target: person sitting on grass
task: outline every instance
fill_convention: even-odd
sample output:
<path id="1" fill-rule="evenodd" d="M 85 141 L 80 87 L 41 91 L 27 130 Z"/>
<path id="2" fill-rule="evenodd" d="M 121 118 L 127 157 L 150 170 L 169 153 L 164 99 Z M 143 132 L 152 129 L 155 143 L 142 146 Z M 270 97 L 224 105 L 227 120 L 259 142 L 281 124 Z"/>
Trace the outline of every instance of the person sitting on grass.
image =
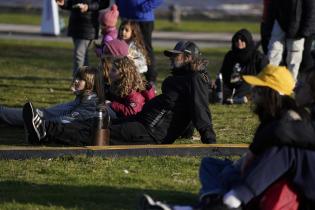
<path id="1" fill-rule="evenodd" d="M 108 90 L 106 96 L 106 105 L 112 119 L 129 117 L 135 115 L 142 110 L 143 105 L 148 101 L 156 96 L 153 88 L 146 89 L 146 82 L 147 81 L 143 80 L 134 63 L 132 60 L 126 57 L 121 58 L 117 58 L 103 59 L 102 61 L 107 63 L 112 63 L 108 73 L 109 79 L 109 83 Z"/>
<path id="2" fill-rule="evenodd" d="M 266 56 L 257 50 L 251 34 L 247 29 L 241 29 L 234 34 L 232 38 L 232 43 L 231 50 L 225 55 L 222 66 L 218 74 L 222 74 L 223 84 L 223 103 L 228 104 L 238 104 L 247 103 L 251 90 L 250 86 L 242 80 L 242 75 L 255 75 L 259 73 L 269 62 Z M 215 87 L 215 82 L 212 82 L 212 86 Z"/>
<path id="3" fill-rule="evenodd" d="M 210 80 L 206 70 L 207 62 L 201 55 L 199 49 L 195 43 L 188 41 L 181 41 L 176 44 L 174 50 L 168 50 L 164 51 L 164 55 L 170 58 L 172 67 L 171 71 L 172 75 L 168 77 L 163 81 L 162 88 L 162 94 L 155 97 L 146 103 L 141 111 L 134 117 L 110 125 L 110 138 L 109 142 L 111 145 L 124 144 L 169 144 L 174 142 L 182 133 L 191 121 L 199 132 L 203 143 L 215 143 L 216 139 L 212 124 L 211 114 L 208 105 L 208 88 Z M 39 117 L 30 103 L 26 103 L 23 109 L 24 119 L 29 136 L 30 142 L 35 141 L 39 143 L 46 141 L 59 142 L 66 141 L 66 143 L 73 145 L 87 145 L 91 144 L 91 138 L 93 130 L 93 120 L 79 123 L 62 124 L 43 120 L 38 124 L 34 124 L 34 119 Z"/>
<path id="4" fill-rule="evenodd" d="M 49 108 L 43 109 L 38 109 L 34 110 L 41 118 L 49 120 L 53 122 L 68 123 L 74 120 L 84 120 L 95 117 L 96 112 L 96 108 L 99 100 L 98 94 L 105 92 L 102 90 L 96 89 L 95 79 L 98 73 L 102 78 L 102 73 L 96 69 L 91 67 L 84 66 L 79 68 L 74 77 L 74 80 L 71 86 L 71 88 L 76 97 L 73 101 L 66 103 L 57 105 Z M 22 108 L 11 108 L 0 106 L 0 121 L 5 124 L 13 126 L 22 127 L 24 124 L 22 113 Z"/>
<path id="5" fill-rule="evenodd" d="M 244 157 L 236 161 L 218 159 L 207 157 L 202 160 L 199 173 L 202 187 L 200 191 L 200 203 L 194 207 L 188 207 L 185 209 L 231 209 L 239 209 L 242 201 L 246 204 L 253 198 L 264 192 L 264 190 L 288 171 L 283 171 L 283 167 L 278 164 L 291 165 L 286 169 L 295 168 L 295 165 L 303 162 L 294 162 L 300 159 L 291 153 L 292 157 L 289 158 L 284 155 L 282 161 L 280 154 L 277 160 L 268 155 L 271 158 L 266 160 L 264 152 L 268 154 L 277 154 L 272 150 L 287 150 L 280 147 L 276 149 L 267 149 L 274 145 L 281 145 L 285 144 L 294 146 L 292 150 L 298 150 L 297 154 L 301 154 L 304 159 L 305 156 L 305 175 L 310 178 L 315 176 L 314 171 L 307 163 L 311 163 L 315 157 L 315 153 L 310 151 L 304 151 L 294 148 L 296 146 L 314 145 L 315 134 L 315 130 L 308 119 L 309 117 L 305 110 L 298 107 L 292 96 L 295 81 L 291 73 L 287 68 L 268 65 L 261 73 L 256 76 L 243 76 L 244 81 L 255 86 L 253 88 L 253 101 L 255 105 L 254 111 L 259 117 L 260 123 L 255 133 L 253 141 L 249 148 L 250 150 Z M 155 209 L 176 210 L 182 208 L 182 206 L 171 206 L 155 201 L 149 196 L 145 195 L 142 200 L 143 210 Z M 314 104 L 314 93 L 304 88 L 304 99 L 308 97 L 308 102 Z M 277 132 L 270 132 L 270 130 L 280 123 L 286 125 L 291 125 L 291 129 L 277 129 Z M 303 134 L 300 142 L 297 135 L 290 135 L 292 130 Z M 300 124 L 304 125 L 304 129 L 293 129 L 293 125 Z M 303 98 L 299 95 L 303 92 L 296 89 L 297 98 Z M 302 171 L 298 171 L 294 177 L 298 177 Z M 274 133 L 278 134 L 278 141 L 274 137 Z M 302 169 L 302 166 L 298 166 L 298 170 Z M 306 179 L 310 183 L 315 183 L 310 180 Z M 256 174 L 251 174 L 253 169 Z M 264 168 L 259 166 L 270 166 Z M 308 156 L 307 153 L 314 154 Z M 283 172 L 279 177 L 279 172 Z M 299 105 L 305 106 L 305 103 Z M 230 189 L 236 190 L 231 192 Z M 313 75 L 311 79 L 315 79 Z"/>
<path id="6" fill-rule="evenodd" d="M 74 100 L 46 108 L 36 109 L 36 112 L 45 120 L 61 122 L 62 116 L 68 115 L 74 111 L 80 104 L 81 97 L 75 93 L 79 93 L 75 90 L 75 85 L 72 85 L 71 88 L 73 92 L 76 96 Z M 107 65 L 111 65 L 111 59 L 106 60 L 106 56 L 111 57 L 124 56 L 128 55 L 128 45 L 123 41 L 116 39 L 105 43 L 104 52 L 104 58 L 101 63 L 102 63 L 103 76 L 106 81 L 108 80 L 108 70 Z M 15 108 L 0 106 L 0 123 L 12 126 L 23 127 L 24 123 L 22 113 L 22 108 Z M 86 116 L 80 119 L 84 120 L 88 118 L 85 118 L 91 116 Z"/>

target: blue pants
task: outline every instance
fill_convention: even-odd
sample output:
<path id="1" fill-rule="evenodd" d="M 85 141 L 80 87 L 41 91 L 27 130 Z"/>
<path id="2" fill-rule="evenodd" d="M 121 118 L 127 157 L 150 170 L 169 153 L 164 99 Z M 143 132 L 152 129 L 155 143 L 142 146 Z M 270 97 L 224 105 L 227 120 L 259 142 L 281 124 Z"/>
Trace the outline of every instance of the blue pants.
<path id="1" fill-rule="evenodd" d="M 74 49 L 73 52 L 73 76 L 74 76 L 79 67 L 86 66 L 90 65 L 89 64 L 88 59 L 88 49 L 92 41 L 93 40 L 81 39 L 73 38 Z"/>
<path id="2" fill-rule="evenodd" d="M 203 158 L 201 164 L 199 174 L 201 184 L 200 195 L 200 199 L 206 195 L 214 194 L 219 195 L 223 195 L 232 188 L 231 187 L 240 182 L 241 179 L 240 174 L 240 169 L 239 165 L 235 164 L 231 160 L 225 159 L 226 160 L 211 158 Z"/>

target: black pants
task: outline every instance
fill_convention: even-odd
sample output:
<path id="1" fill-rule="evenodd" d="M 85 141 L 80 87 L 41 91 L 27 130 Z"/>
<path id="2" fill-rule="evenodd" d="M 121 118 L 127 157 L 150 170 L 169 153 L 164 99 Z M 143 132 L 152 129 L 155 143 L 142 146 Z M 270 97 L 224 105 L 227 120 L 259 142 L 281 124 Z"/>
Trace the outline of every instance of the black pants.
<path id="1" fill-rule="evenodd" d="M 95 130 L 94 122 L 92 119 L 82 122 L 76 122 L 65 124 L 50 122 L 46 122 L 47 136 L 47 141 L 60 144 L 67 145 L 81 146 L 92 145 L 92 142 Z M 133 122 L 127 122 L 116 124 L 110 126 L 110 145 L 147 144 L 157 144 L 154 140 L 148 133 L 145 127 L 140 123 L 135 121 Z"/>
<path id="2" fill-rule="evenodd" d="M 145 74 L 147 81 L 151 82 L 155 82 L 157 77 L 157 73 L 155 69 L 155 58 L 153 49 L 152 44 L 152 33 L 154 29 L 154 21 L 145 21 L 141 22 L 142 21 L 138 22 L 144 41 L 145 46 L 150 60 L 150 64 L 148 66 L 148 70 Z"/>

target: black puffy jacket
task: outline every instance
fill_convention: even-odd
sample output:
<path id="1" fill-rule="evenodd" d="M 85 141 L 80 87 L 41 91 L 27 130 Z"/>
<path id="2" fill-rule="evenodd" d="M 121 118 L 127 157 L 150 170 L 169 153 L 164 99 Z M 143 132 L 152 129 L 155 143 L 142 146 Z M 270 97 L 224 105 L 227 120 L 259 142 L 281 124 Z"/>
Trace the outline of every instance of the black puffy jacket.
<path id="1" fill-rule="evenodd" d="M 68 28 L 68 36 L 70 36 L 74 38 L 82 39 L 86 39 L 90 40 L 99 38 L 98 37 L 99 31 L 99 24 L 98 20 L 99 10 L 104 9 L 109 6 L 109 0 L 65 0 L 65 4 L 60 8 L 62 8 L 70 11 L 70 14 Z M 88 4 L 88 11 L 82 14 L 78 8 L 73 8 L 73 5 L 79 4 L 77 3 L 81 3 Z"/>
<path id="2" fill-rule="evenodd" d="M 162 93 L 149 101 L 145 104 L 141 112 L 137 116 L 138 120 L 145 126 L 152 137 L 159 143 L 173 143 L 183 132 L 189 124 L 191 120 L 196 128 L 202 135 L 204 131 L 209 131 L 210 136 L 212 141 L 215 141 L 215 135 L 212 126 L 212 120 L 210 111 L 208 105 L 208 94 L 209 78 L 205 70 L 195 72 L 182 70 L 184 71 L 173 72 L 173 75 L 166 78 L 162 85 Z"/>

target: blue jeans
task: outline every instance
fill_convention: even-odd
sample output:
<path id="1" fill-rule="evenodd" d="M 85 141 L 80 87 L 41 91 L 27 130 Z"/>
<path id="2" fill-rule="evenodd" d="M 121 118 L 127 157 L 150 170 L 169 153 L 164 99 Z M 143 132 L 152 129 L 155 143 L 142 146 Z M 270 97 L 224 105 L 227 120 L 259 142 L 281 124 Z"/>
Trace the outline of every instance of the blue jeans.
<path id="1" fill-rule="evenodd" d="M 232 186 L 233 186 L 241 181 L 240 171 L 240 167 L 236 164 L 230 160 L 226 159 L 225 160 L 206 157 L 208 158 L 203 158 L 201 164 L 199 172 L 199 176 L 201 184 L 200 195 L 200 199 L 206 195 L 214 194 L 219 195 L 223 195 L 230 190 Z"/>
<path id="2" fill-rule="evenodd" d="M 74 76 L 79 67 L 86 66 L 90 65 L 89 64 L 88 59 L 88 49 L 92 41 L 92 40 L 83 39 L 79 39 L 73 38 L 74 49 L 73 52 L 73 76 Z"/>
<path id="3" fill-rule="evenodd" d="M 59 104 L 48 108 L 42 109 L 39 110 L 39 111 L 45 120 L 58 121 L 56 122 L 60 121 L 61 117 L 66 115 L 70 113 L 74 108 L 76 106 L 80 103 L 80 100 L 81 99 L 77 98 L 74 100 L 63 104 Z M 0 122 L 1 122 L 14 126 L 21 126 L 21 128 L 24 124 L 23 115 L 23 109 L 21 108 L 12 108 L 8 107 L 0 106 Z"/>

